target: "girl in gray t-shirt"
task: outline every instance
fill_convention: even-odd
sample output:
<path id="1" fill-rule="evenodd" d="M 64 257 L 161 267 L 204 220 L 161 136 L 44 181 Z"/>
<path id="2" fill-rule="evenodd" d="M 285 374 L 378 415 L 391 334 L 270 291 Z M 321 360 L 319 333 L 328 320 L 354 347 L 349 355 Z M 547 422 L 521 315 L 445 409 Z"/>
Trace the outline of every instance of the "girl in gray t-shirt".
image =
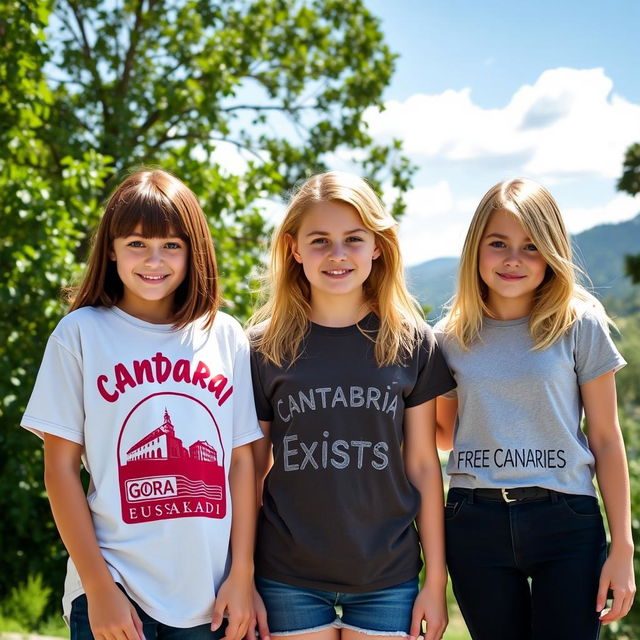
<path id="1" fill-rule="evenodd" d="M 458 289 L 446 316 L 435 331 L 457 385 L 456 391 L 437 399 L 438 446 L 452 450 L 447 468 L 451 483 L 445 510 L 447 561 L 456 597 L 474 640 L 537 640 L 597 638 L 600 625 L 622 618 L 630 608 L 635 593 L 627 463 L 617 415 L 614 372 L 625 364 L 608 334 L 608 318 L 600 303 L 576 282 L 570 242 L 555 201 L 546 189 L 526 178 L 500 183 L 487 192 L 476 210 L 466 237 L 460 265 Z M 604 528 L 592 480 L 595 472 L 611 530 L 611 547 L 607 558 Z M 587 422 L 586 436 L 581 427 L 583 411 Z M 610 592 L 614 599 L 609 609 L 604 609 Z"/>

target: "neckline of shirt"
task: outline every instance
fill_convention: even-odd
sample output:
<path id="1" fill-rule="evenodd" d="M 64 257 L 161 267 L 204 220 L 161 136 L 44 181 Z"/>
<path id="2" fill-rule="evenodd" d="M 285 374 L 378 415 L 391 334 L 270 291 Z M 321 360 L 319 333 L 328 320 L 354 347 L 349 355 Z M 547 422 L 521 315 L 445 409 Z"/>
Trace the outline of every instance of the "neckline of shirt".
<path id="1" fill-rule="evenodd" d="M 501 320 L 485 316 L 483 319 L 483 324 L 488 325 L 486 326 L 501 327 L 516 326 L 526 324 L 529 322 L 529 315 L 522 317 L 513 319 L 505 320 Z"/>
<path id="2" fill-rule="evenodd" d="M 338 335 L 350 335 L 356 333 L 361 333 L 362 330 L 370 330 L 375 328 L 377 317 L 374 312 L 370 312 L 357 323 L 342 327 L 331 327 L 315 323 L 310 320 L 311 331 L 324 334 L 337 336 Z"/>
<path id="3" fill-rule="evenodd" d="M 107 311 L 109 311 L 128 323 L 143 329 L 159 333 L 168 333 L 175 330 L 173 324 L 160 324 L 150 323 L 125 312 L 117 306 L 107 307 Z"/>

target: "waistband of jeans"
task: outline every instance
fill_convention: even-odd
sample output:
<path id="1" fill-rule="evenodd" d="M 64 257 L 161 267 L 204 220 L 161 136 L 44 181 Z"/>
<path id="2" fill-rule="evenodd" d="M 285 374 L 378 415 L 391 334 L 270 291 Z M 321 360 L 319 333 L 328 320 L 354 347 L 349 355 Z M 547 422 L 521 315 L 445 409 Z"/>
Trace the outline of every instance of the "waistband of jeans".
<path id="1" fill-rule="evenodd" d="M 557 501 L 558 497 L 564 494 L 553 490 L 535 486 L 529 487 L 503 488 L 478 488 L 474 489 L 455 487 L 454 489 L 467 495 L 474 498 L 480 498 L 508 503 L 514 503 L 547 500 Z"/>

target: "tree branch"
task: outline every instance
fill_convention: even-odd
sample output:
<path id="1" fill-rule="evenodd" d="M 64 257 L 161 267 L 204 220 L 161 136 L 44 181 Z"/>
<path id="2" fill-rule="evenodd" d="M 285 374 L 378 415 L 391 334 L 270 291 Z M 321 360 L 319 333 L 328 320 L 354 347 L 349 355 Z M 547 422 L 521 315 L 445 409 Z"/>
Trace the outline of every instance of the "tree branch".
<path id="1" fill-rule="evenodd" d="M 125 58 L 122 74 L 115 93 L 120 97 L 126 95 L 137 47 L 139 40 L 139 35 L 138 31 L 142 21 L 142 11 L 144 0 L 138 0 L 135 11 L 135 19 L 134 24 L 129 33 L 129 46 Z"/>
<path id="2" fill-rule="evenodd" d="M 295 113 L 306 110 L 312 110 L 315 108 L 311 106 L 299 106 L 285 107 L 277 105 L 235 105 L 233 106 L 224 108 L 220 108 L 220 111 L 227 113 L 238 110 L 272 111 L 284 111 L 292 113 Z"/>
<path id="3" fill-rule="evenodd" d="M 92 54 L 93 53 L 85 30 L 83 18 L 76 4 L 71 0 L 66 0 L 71 8 L 82 37 L 82 51 L 88 67 L 96 85 L 96 89 L 103 111 L 105 122 L 105 126 L 110 117 L 110 112 L 102 83 L 102 80 L 98 71 L 97 66 Z"/>

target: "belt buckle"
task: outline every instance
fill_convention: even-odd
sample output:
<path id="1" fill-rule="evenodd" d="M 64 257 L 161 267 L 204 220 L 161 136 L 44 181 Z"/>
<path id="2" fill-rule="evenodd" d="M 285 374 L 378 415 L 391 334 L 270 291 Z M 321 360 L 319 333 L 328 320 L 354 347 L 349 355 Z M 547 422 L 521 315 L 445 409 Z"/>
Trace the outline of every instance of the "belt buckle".
<path id="1" fill-rule="evenodd" d="M 501 491 L 502 496 L 504 501 L 507 503 L 517 502 L 517 499 L 511 499 L 508 497 L 508 493 L 509 489 L 502 488 Z"/>

